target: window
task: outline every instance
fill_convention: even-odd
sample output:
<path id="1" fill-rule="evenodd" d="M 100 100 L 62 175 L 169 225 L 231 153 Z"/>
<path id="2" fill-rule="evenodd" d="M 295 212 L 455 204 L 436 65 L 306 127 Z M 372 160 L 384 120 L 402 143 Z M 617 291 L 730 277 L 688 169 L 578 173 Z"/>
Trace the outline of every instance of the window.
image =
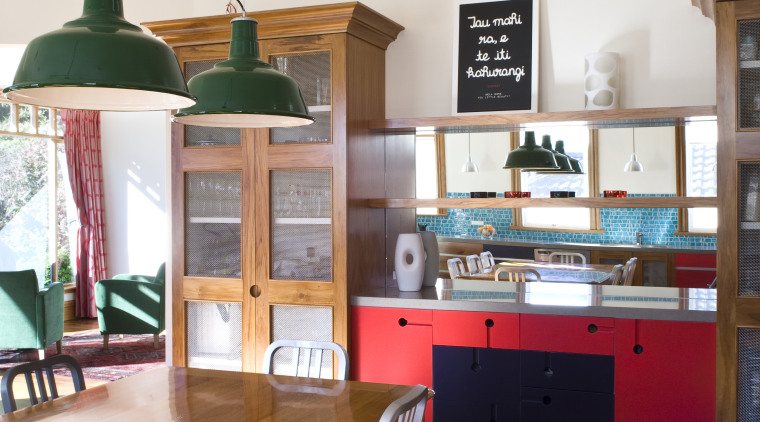
<path id="1" fill-rule="evenodd" d="M 515 179 L 515 186 L 520 188 L 513 190 L 529 191 L 533 198 L 550 197 L 550 191 L 574 191 L 576 197 L 597 197 L 595 178 L 596 171 L 590 153 L 596 149 L 589 129 L 583 126 L 572 126 L 562 123 L 555 127 L 549 127 L 525 128 L 535 132 L 536 142 L 540 144 L 544 135 L 550 135 L 552 147 L 556 149 L 556 142 L 560 140 L 564 141 L 564 149 L 566 154 L 582 163 L 585 174 L 581 175 L 569 174 L 547 174 L 520 171 Z M 585 208 L 524 208 L 515 210 L 515 228 L 531 228 L 585 231 L 598 229 L 598 211 Z M 524 132 L 520 132 L 519 144 L 524 143 Z"/>
<path id="2" fill-rule="evenodd" d="M 62 137 L 63 127 L 58 110 L 0 101 L 0 204 L 0 270 L 17 270 L 35 268 L 40 284 L 51 280 L 74 281 L 74 263 L 71 257 L 72 243 L 76 238 L 76 211 L 69 186 L 65 154 Z M 52 262 L 57 270 L 51 273 Z"/>
<path id="3" fill-rule="evenodd" d="M 717 156 L 717 122 L 713 117 L 708 120 L 693 121 L 677 129 L 676 152 L 679 164 L 677 169 L 679 173 L 678 190 L 678 196 L 699 197 L 713 197 L 717 195 L 717 174 L 716 170 Z M 717 230 L 717 208 L 692 208 L 679 211 L 679 230 L 683 233 L 714 234 Z"/>
<path id="4" fill-rule="evenodd" d="M 437 134 L 435 135 L 417 135 L 415 145 L 416 185 L 416 198 L 421 199 L 446 198 L 446 176 L 444 140 L 444 134 Z M 447 215 L 447 209 L 429 208 L 417 208 L 417 215 Z"/>

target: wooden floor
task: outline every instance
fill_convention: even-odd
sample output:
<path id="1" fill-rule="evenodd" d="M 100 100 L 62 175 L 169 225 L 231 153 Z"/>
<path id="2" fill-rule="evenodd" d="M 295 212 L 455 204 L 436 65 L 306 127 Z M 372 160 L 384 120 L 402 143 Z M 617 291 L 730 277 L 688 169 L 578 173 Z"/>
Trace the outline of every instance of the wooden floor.
<path id="1" fill-rule="evenodd" d="M 98 328 L 98 323 L 96 318 L 91 319 L 77 319 L 64 322 L 64 335 L 69 335 L 78 332 L 96 329 Z M 23 376 L 17 376 L 13 385 L 13 391 L 19 408 L 29 406 L 29 395 L 27 390 L 26 383 Z M 55 376 L 56 386 L 60 396 L 74 393 L 72 378 Z M 86 388 L 93 387 L 108 382 L 102 381 L 87 379 L 85 383 Z M 2 413 L 2 407 L 0 407 L 0 413 Z"/>

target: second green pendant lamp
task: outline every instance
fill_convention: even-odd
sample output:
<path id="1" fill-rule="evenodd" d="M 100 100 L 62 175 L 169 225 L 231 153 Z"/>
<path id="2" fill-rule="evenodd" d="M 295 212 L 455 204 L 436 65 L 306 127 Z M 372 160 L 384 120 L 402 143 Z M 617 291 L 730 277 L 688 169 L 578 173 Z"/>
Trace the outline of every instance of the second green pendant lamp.
<path id="1" fill-rule="evenodd" d="M 525 137 L 524 144 L 509 153 L 503 167 L 505 169 L 515 169 L 538 170 L 559 169 L 558 165 L 553 152 L 537 145 L 535 139 L 535 135 L 533 131 L 525 131 Z"/>
<path id="2" fill-rule="evenodd" d="M 214 68 L 197 75 L 188 81 L 189 92 L 199 100 L 195 105 L 181 109 L 173 117 L 174 121 L 182 124 L 203 126 L 251 128 L 274 127 L 291 127 L 314 123 L 314 118 L 308 114 L 308 110 L 298 85 L 294 79 L 275 70 L 271 65 L 260 60 L 257 36 L 257 20 L 246 17 L 244 8 L 243 15 L 232 20 L 230 48 L 228 60 L 215 64 Z"/>

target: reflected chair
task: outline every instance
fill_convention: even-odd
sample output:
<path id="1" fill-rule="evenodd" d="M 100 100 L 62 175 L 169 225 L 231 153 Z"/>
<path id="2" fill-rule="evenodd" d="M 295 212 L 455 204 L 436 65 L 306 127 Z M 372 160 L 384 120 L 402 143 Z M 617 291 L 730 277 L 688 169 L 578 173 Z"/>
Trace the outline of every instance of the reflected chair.
<path id="1" fill-rule="evenodd" d="M 626 263 L 624 269 L 624 275 L 622 285 L 631 286 L 633 281 L 635 270 L 637 263 L 637 257 L 631 257 Z"/>
<path id="2" fill-rule="evenodd" d="M 447 260 L 447 264 L 449 273 L 451 279 L 461 278 L 464 274 L 465 270 L 464 265 L 460 258 L 452 258 Z"/>
<path id="3" fill-rule="evenodd" d="M 478 274 L 482 272 L 482 266 L 481 261 L 479 256 L 475 254 L 466 256 L 466 259 L 468 271 L 470 275 L 474 275 Z"/>
<path id="4" fill-rule="evenodd" d="M 75 391 L 85 390 L 85 382 L 82 370 L 78 362 L 72 357 L 68 355 L 58 355 L 45 359 L 26 363 L 9 368 L 3 375 L 0 381 L 0 394 L 5 414 L 18 410 L 13 391 L 13 382 L 16 376 L 23 374 L 25 378 L 31 404 L 34 405 L 54 399 L 59 398 L 53 371 L 53 366 L 60 365 L 67 367 L 71 373 Z M 35 383 L 39 392 L 39 402 L 35 387 Z M 37 382 L 33 381 L 33 375 Z"/>
<path id="5" fill-rule="evenodd" d="M 494 274 L 494 280 L 497 281 L 522 282 L 529 282 L 533 280 L 527 278 L 525 274 L 531 274 L 535 277 L 535 281 L 541 281 L 539 272 L 534 269 L 528 268 L 516 268 L 502 267 L 498 268 Z M 506 273 L 507 275 L 507 279 L 500 278 L 500 275 Z"/>
<path id="6" fill-rule="evenodd" d="M 56 343 L 57 352 L 61 353 L 61 343 L 63 335 L 63 311 L 64 299 L 63 284 L 55 282 L 43 289 L 39 289 L 38 280 L 34 269 L 20 271 L 0 272 L 0 319 L 3 323 L 0 332 L 0 349 L 37 349 L 40 357 L 44 359 L 44 349 L 49 345 Z"/>
<path id="7" fill-rule="evenodd" d="M 623 281 L 623 265 L 621 264 L 617 264 L 615 265 L 614 265 L 609 279 L 610 281 L 610 285 L 621 285 Z"/>
<path id="8" fill-rule="evenodd" d="M 348 356 L 346 350 L 337 343 L 328 342 L 282 339 L 273 342 L 268 346 L 265 352 L 263 364 L 262 373 L 267 374 L 274 374 L 275 356 L 278 350 L 285 348 L 292 348 L 291 357 L 289 365 L 281 365 L 287 369 L 282 375 L 301 376 L 315 378 L 322 378 L 322 374 L 324 359 L 324 351 L 331 355 L 334 351 L 338 358 L 338 371 L 337 380 L 348 380 Z M 329 377 L 332 378 L 332 372 Z"/>
<path id="9" fill-rule="evenodd" d="M 155 276 L 121 274 L 110 279 L 100 280 L 95 286 L 95 296 L 97 308 L 99 329 L 103 337 L 104 348 L 108 350 L 108 339 L 110 334 L 154 334 L 154 347 L 159 348 L 159 335 L 165 328 L 165 264 L 161 264 Z"/>
<path id="10" fill-rule="evenodd" d="M 480 254 L 480 259 L 483 273 L 488 273 L 492 272 L 495 265 L 493 254 L 489 251 L 485 251 Z"/>
<path id="11" fill-rule="evenodd" d="M 586 264 L 586 258 L 583 254 L 575 252 L 552 252 L 549 256 L 549 263 L 559 262 L 561 264 L 575 264 L 577 259 L 580 263 L 584 265 Z"/>
<path id="12" fill-rule="evenodd" d="M 423 385 L 416 385 L 410 392 L 394 401 L 388 406 L 380 418 L 379 422 L 421 422 L 424 416 L 426 404 L 428 399 L 428 388 Z"/>

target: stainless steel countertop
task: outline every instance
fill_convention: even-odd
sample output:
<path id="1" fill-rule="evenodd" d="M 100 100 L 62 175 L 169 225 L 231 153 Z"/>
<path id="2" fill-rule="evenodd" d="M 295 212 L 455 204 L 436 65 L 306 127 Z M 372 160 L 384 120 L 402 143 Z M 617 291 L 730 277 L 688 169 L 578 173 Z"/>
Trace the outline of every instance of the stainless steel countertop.
<path id="1" fill-rule="evenodd" d="M 490 240 L 475 238 L 445 237 L 438 237 L 438 242 L 450 242 L 473 243 L 515 246 L 548 249 L 556 248 L 561 249 L 592 250 L 624 250 L 648 252 L 683 253 L 710 254 L 716 253 L 716 249 L 712 248 L 685 248 L 681 246 L 646 244 L 641 245 L 629 244 L 576 243 L 572 242 L 546 242 L 538 243 L 534 242 L 512 241 Z"/>
<path id="2" fill-rule="evenodd" d="M 631 319 L 637 319 L 706 322 L 716 322 L 717 294 L 716 289 L 695 289 L 656 287 L 616 286 L 541 282 L 520 283 L 455 279 L 439 279 L 435 287 L 424 287 L 419 292 L 401 292 L 396 289 L 382 289 L 353 296 L 350 303 L 354 306 L 492 312 L 604 317 Z"/>

